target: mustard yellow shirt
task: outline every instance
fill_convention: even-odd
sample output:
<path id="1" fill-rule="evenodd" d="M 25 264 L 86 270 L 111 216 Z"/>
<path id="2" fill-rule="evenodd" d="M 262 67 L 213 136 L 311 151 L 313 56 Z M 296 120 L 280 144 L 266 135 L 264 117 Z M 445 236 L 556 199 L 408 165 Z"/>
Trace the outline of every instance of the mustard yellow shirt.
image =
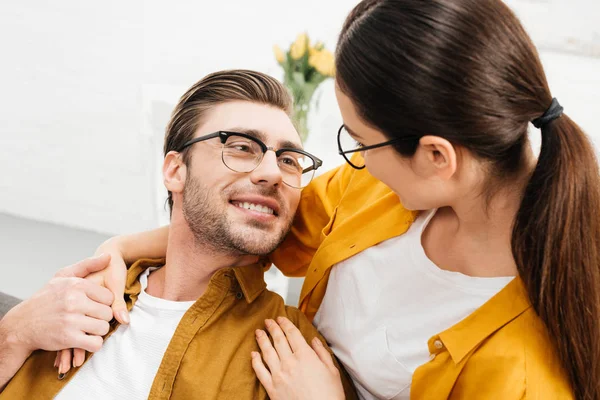
<path id="1" fill-rule="evenodd" d="M 167 348 L 151 388 L 149 399 L 245 399 L 250 400 L 267 398 L 267 394 L 256 377 L 251 365 L 250 351 L 260 351 L 255 339 L 254 330 L 264 328 L 264 319 L 286 316 L 296 325 L 308 341 L 317 336 L 324 340 L 303 314 L 295 308 L 285 306 L 281 296 L 267 290 L 263 275 L 265 264 L 261 264 L 220 270 L 213 275 L 206 291 L 183 316 Z M 0 395 L 0 399 L 52 399 L 72 378 L 79 369 L 72 369 L 63 380 L 59 380 L 57 369 L 53 367 L 55 352 L 36 351 L 29 358 Z M 140 260 L 129 269 L 125 294 L 129 310 L 133 306 L 141 290 L 138 278 L 147 267 L 163 265 L 164 260 Z M 344 370 L 340 370 L 347 398 L 355 399 L 354 389 Z M 119 323 L 113 322 L 105 340 L 117 329 Z M 86 361 L 92 356 L 88 354 Z"/>
<path id="2" fill-rule="evenodd" d="M 544 325 L 532 308 L 521 280 L 516 278 L 494 297 L 464 320 L 431 338 L 428 343 L 432 359 L 414 372 L 410 399 L 417 400 L 446 399 L 571 399 L 572 395 L 567 378 L 556 355 L 555 349 Z M 418 214 L 403 208 L 396 194 L 369 174 L 366 169 L 357 170 L 346 164 L 314 180 L 302 193 L 302 199 L 291 233 L 270 259 L 287 276 L 306 276 L 300 297 L 299 307 L 312 321 L 323 299 L 332 266 L 380 242 L 405 233 Z"/>

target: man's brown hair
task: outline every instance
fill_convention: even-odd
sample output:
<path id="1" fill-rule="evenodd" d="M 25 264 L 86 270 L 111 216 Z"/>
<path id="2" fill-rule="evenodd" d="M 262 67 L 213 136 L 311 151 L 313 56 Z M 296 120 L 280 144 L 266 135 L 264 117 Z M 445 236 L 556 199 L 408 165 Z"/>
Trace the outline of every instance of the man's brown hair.
<path id="1" fill-rule="evenodd" d="M 164 155 L 171 151 L 178 151 L 185 143 L 194 138 L 195 133 L 204 122 L 211 109 L 220 104 L 232 101 L 246 101 L 273 106 L 282 110 L 291 116 L 292 108 L 292 100 L 286 88 L 277 80 L 265 74 L 249 70 L 225 70 L 208 75 L 193 85 L 180 99 L 172 113 L 171 118 L 166 129 L 164 148 Z M 183 160 L 187 166 L 190 159 L 187 149 L 182 151 Z M 167 200 L 171 211 L 173 205 L 172 194 L 169 190 Z"/>

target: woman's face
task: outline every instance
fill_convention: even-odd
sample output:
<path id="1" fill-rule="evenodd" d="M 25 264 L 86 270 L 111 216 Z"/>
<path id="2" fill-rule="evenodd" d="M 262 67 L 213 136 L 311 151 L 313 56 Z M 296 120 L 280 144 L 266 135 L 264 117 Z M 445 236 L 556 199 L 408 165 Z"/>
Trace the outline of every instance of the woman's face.
<path id="1" fill-rule="evenodd" d="M 443 139 L 435 136 L 426 136 L 421 139 L 415 154 L 409 158 L 402 157 L 391 145 L 362 152 L 366 167 L 373 176 L 388 186 L 398 195 L 403 206 L 411 210 L 426 210 L 441 207 L 448 201 L 447 197 L 451 188 L 450 181 L 456 169 L 456 155 L 451 145 Z M 365 146 L 369 146 L 390 140 L 378 130 L 366 124 L 359 116 L 350 98 L 341 91 L 336 84 L 335 90 L 338 103 L 346 128 L 353 138 Z"/>

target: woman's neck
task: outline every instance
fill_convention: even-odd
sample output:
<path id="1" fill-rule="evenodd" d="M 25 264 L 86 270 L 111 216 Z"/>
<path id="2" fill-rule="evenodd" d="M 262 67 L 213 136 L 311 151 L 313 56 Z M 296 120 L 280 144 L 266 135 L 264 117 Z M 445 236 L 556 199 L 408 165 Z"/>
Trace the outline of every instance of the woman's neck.
<path id="1" fill-rule="evenodd" d="M 423 233 L 422 244 L 428 256 L 440 268 L 463 273 L 470 276 L 485 277 L 516 276 L 518 272 L 512 253 L 511 240 L 514 220 L 520 207 L 522 195 L 535 165 L 535 159 L 531 155 L 523 171 L 510 185 L 506 185 L 496 190 L 491 197 L 475 193 L 459 197 L 454 204 L 440 208 Z"/>

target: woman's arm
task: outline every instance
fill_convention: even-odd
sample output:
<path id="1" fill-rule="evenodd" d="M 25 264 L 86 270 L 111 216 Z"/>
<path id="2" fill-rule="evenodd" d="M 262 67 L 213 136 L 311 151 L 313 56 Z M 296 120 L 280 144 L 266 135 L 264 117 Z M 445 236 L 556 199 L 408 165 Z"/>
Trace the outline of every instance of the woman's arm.
<path id="1" fill-rule="evenodd" d="M 89 276 L 88 279 L 97 279 L 100 277 L 104 285 L 114 294 L 114 302 L 112 307 L 115 318 L 121 323 L 129 323 L 128 313 L 124 299 L 124 294 L 127 271 L 127 265 L 131 264 L 141 258 L 165 258 L 167 246 L 169 227 L 164 226 L 159 228 L 143 232 L 125 235 L 116 236 L 106 241 L 97 249 L 96 254 L 109 254 L 111 257 L 111 262 L 107 268 Z"/>
<path id="2" fill-rule="evenodd" d="M 97 253 L 102 253 L 106 250 L 113 251 L 118 251 L 121 256 L 125 264 L 130 264 L 141 258 L 165 258 L 169 231 L 169 226 L 164 226 L 159 228 L 138 233 L 117 236 L 108 240 L 98 248 Z"/>
<path id="3" fill-rule="evenodd" d="M 323 240 L 322 231 L 328 225 L 350 182 L 357 170 L 346 163 L 316 178 L 303 190 L 301 199 L 291 231 L 287 236 L 285 240 L 270 257 L 275 266 L 287 276 L 297 277 L 304 276 L 315 253 Z M 352 160 L 359 158 L 360 154 L 356 153 Z"/>

